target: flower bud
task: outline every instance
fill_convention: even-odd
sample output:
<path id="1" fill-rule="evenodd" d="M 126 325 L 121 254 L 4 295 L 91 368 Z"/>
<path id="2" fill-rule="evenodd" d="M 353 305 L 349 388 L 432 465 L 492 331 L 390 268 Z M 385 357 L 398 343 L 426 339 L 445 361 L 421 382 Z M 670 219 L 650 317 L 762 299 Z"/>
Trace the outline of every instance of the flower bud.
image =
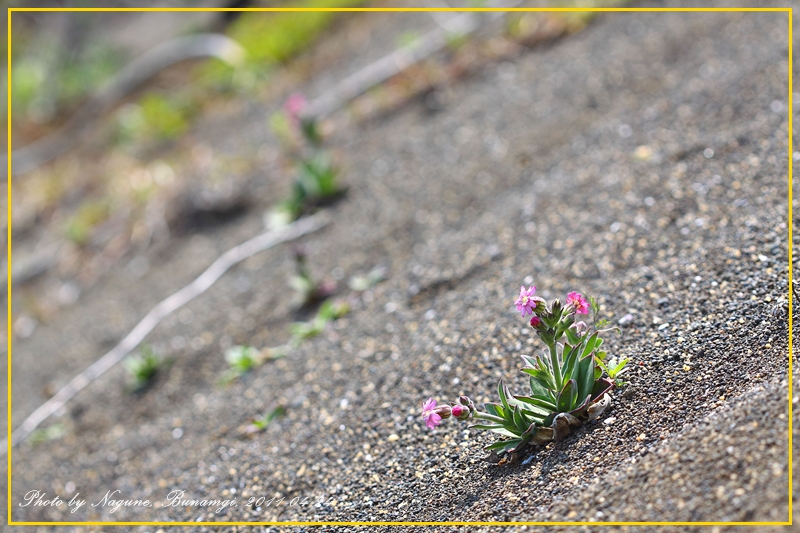
<path id="1" fill-rule="evenodd" d="M 467 407 L 470 413 L 474 412 L 476 410 L 474 405 L 472 401 L 469 397 L 465 396 L 459 396 L 459 401 L 461 405 Z"/>
<path id="2" fill-rule="evenodd" d="M 452 407 L 445 405 L 441 405 L 443 406 L 436 407 L 433 412 L 440 416 L 442 420 L 450 417 L 452 413 Z"/>
<path id="3" fill-rule="evenodd" d="M 542 319 L 535 315 L 531 318 L 530 323 L 531 327 L 535 328 L 533 329 L 538 329 L 538 328 L 542 323 Z"/>
<path id="4" fill-rule="evenodd" d="M 454 405 L 451 409 L 452 416 L 460 420 L 464 420 L 470 417 L 470 410 L 468 407 L 461 405 Z"/>

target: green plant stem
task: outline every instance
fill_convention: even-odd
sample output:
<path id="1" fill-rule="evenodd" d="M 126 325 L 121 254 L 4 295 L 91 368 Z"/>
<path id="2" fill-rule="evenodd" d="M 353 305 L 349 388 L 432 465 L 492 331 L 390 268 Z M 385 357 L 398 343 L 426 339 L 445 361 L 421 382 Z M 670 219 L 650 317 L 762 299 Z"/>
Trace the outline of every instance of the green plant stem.
<path id="1" fill-rule="evenodd" d="M 506 420 L 500 417 L 495 416 L 487 413 L 483 413 L 478 411 L 474 411 L 472 415 L 472 419 L 480 419 L 494 422 L 502 424 L 506 423 Z"/>
<path id="2" fill-rule="evenodd" d="M 550 352 L 551 364 L 553 370 L 555 385 L 556 383 L 556 392 L 560 391 L 563 385 L 561 380 L 563 379 L 561 374 L 557 351 L 556 343 L 551 344 L 547 344 Z"/>

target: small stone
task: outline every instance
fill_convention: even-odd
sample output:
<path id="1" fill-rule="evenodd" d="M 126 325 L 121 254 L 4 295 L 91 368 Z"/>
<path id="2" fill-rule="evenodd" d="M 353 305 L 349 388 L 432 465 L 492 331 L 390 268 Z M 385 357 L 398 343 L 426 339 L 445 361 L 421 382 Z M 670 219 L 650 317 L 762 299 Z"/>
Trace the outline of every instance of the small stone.
<path id="1" fill-rule="evenodd" d="M 400 437 L 396 434 L 392 434 L 388 436 L 387 440 L 390 442 L 394 442 L 398 440 L 399 440 Z"/>
<path id="2" fill-rule="evenodd" d="M 616 417 L 609 417 L 603 421 L 604 424 L 609 425 L 613 424 L 616 420 Z"/>
<path id="3" fill-rule="evenodd" d="M 624 325 L 628 323 L 633 321 L 634 317 L 632 314 L 628 313 L 618 320 L 618 324 L 620 325 Z"/>

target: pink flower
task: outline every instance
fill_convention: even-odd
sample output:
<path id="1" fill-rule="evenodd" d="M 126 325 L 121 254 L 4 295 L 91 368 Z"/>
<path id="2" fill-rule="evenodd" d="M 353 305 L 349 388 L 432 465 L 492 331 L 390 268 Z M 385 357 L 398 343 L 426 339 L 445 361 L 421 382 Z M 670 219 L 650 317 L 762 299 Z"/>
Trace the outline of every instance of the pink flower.
<path id="1" fill-rule="evenodd" d="M 589 310 L 589 305 L 587 300 L 580 293 L 572 291 L 567 295 L 566 304 L 569 305 L 573 305 L 576 314 L 587 314 Z"/>
<path id="2" fill-rule="evenodd" d="M 307 100 L 303 95 L 298 93 L 292 93 L 284 104 L 284 109 L 290 121 L 295 124 L 299 124 L 301 111 L 307 106 Z"/>
<path id="3" fill-rule="evenodd" d="M 451 413 L 451 408 L 447 406 L 442 406 L 437 408 L 437 403 L 433 398 L 429 398 L 426 402 L 423 403 L 423 411 L 422 415 L 428 428 L 432 430 L 441 423 L 442 418 L 448 418 Z"/>
<path id="4" fill-rule="evenodd" d="M 520 311 L 523 317 L 533 313 L 537 303 L 533 296 L 536 290 L 535 285 L 527 289 L 523 286 L 521 286 L 519 296 L 515 303 L 517 310 Z"/>
<path id="5" fill-rule="evenodd" d="M 535 328 L 539 326 L 541 323 L 542 322 L 540 318 L 539 317 L 534 315 L 531 319 L 530 321 L 530 325 Z"/>

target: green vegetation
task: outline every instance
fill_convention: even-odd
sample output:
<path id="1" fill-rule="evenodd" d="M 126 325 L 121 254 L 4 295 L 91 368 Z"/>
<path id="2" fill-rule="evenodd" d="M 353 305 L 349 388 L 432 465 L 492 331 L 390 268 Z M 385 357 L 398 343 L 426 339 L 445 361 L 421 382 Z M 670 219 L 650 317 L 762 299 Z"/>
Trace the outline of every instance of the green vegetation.
<path id="1" fill-rule="evenodd" d="M 151 347 L 145 345 L 139 355 L 131 356 L 125 359 L 124 365 L 130 377 L 131 386 L 134 391 L 140 391 L 148 386 L 164 364 L 164 359 L 153 351 Z"/>
<path id="2" fill-rule="evenodd" d="M 277 418 L 285 416 L 286 412 L 286 407 L 279 405 L 261 417 L 253 420 L 248 430 L 248 432 L 252 433 L 264 431 L 272 421 Z"/>
<path id="3" fill-rule="evenodd" d="M 268 360 L 278 359 L 285 356 L 286 352 L 286 348 L 282 346 L 260 350 L 254 347 L 245 345 L 236 345 L 225 351 L 225 359 L 229 366 L 228 370 L 222 376 L 220 383 L 226 384 L 248 373 Z"/>
<path id="4" fill-rule="evenodd" d="M 357 292 L 363 292 L 373 287 L 381 281 L 385 279 L 386 275 L 386 268 L 379 266 L 374 268 L 365 276 L 355 276 L 351 277 L 348 284 L 351 289 Z"/>
<path id="5" fill-rule="evenodd" d="M 121 108 L 117 115 L 117 142 L 140 142 L 147 139 L 168 140 L 177 138 L 187 130 L 198 106 L 194 99 L 185 94 L 169 94 L 161 92 L 149 91 L 135 104 L 130 104 Z"/>
<path id="6" fill-rule="evenodd" d="M 237 346 L 230 347 L 225 353 L 225 358 L 232 371 L 239 375 L 245 374 L 257 366 L 260 358 L 258 350 L 251 346 Z"/>
<path id="7" fill-rule="evenodd" d="M 12 63 L 12 113 L 16 118 L 41 124 L 52 120 L 61 111 L 75 106 L 90 93 L 96 90 L 122 67 L 122 57 L 103 43 L 92 43 L 78 50 L 72 49 L 68 50 L 61 43 L 37 36 L 35 40 L 26 35 L 15 32 Z M 7 69 L 3 68 L 2 91 L 7 92 Z M 7 59 L 7 46 L 4 39 L 2 54 Z M 2 110 L 5 117 L 6 108 Z"/>
<path id="8" fill-rule="evenodd" d="M 302 341 L 308 339 L 312 338 L 322 333 L 329 323 L 344 316 L 349 312 L 350 308 L 348 303 L 344 301 L 333 302 L 327 299 L 321 306 L 317 314 L 314 319 L 308 322 L 300 322 L 294 323 L 290 326 L 290 330 L 292 337 L 291 343 L 295 346 L 299 346 Z"/>
<path id="9" fill-rule="evenodd" d="M 110 213 L 110 201 L 106 198 L 102 199 L 91 199 L 84 202 L 70 218 L 66 224 L 65 233 L 68 239 L 81 246 L 85 245 L 89 240 L 95 227 L 106 220 Z"/>
<path id="10" fill-rule="evenodd" d="M 63 424 L 59 423 L 55 423 L 47 427 L 34 430 L 30 435 L 29 440 L 31 444 L 35 446 L 44 442 L 61 439 L 65 435 L 66 431 Z"/>

